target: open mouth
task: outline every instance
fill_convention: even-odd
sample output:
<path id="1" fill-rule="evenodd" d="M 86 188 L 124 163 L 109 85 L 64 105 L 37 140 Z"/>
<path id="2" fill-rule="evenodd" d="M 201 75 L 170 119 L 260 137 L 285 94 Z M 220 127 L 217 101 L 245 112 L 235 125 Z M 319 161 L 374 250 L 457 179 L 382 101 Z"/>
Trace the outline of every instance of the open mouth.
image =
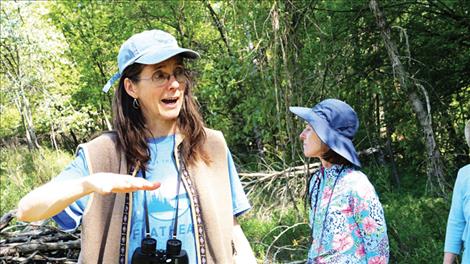
<path id="1" fill-rule="evenodd" d="M 164 104 L 168 105 L 175 104 L 177 102 L 178 98 L 179 97 L 169 97 L 171 98 L 166 98 L 161 100 Z"/>

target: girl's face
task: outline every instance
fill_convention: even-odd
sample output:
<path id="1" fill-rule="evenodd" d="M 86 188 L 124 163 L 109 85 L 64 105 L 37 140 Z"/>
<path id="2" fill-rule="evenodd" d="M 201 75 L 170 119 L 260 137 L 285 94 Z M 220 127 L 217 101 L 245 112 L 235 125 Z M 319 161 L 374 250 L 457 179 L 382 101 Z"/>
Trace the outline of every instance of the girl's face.
<path id="1" fill-rule="evenodd" d="M 300 138 L 303 142 L 303 151 L 305 156 L 308 157 L 314 157 L 321 158 L 321 157 L 325 152 L 329 150 L 329 147 L 321 141 L 314 129 L 308 124 L 307 124 L 305 128 L 300 135 Z"/>
<path id="2" fill-rule="evenodd" d="M 125 87 L 128 94 L 138 100 L 141 109 L 147 123 L 171 122 L 175 122 L 179 114 L 184 101 L 185 83 L 184 70 L 181 61 L 178 57 L 173 57 L 158 64 L 150 65 L 146 65 L 140 74 L 138 82 L 133 82 L 127 78 L 125 81 Z"/>

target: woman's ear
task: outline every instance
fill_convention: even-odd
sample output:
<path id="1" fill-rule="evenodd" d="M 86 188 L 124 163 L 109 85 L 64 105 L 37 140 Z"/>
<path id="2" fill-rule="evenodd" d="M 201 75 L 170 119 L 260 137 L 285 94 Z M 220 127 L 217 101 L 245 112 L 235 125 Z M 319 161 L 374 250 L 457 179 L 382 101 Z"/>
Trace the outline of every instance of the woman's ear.
<path id="1" fill-rule="evenodd" d="M 132 97 L 136 99 L 138 98 L 137 92 L 137 88 L 133 81 L 132 82 L 129 78 L 125 78 L 124 83 L 124 87 L 126 92 Z"/>

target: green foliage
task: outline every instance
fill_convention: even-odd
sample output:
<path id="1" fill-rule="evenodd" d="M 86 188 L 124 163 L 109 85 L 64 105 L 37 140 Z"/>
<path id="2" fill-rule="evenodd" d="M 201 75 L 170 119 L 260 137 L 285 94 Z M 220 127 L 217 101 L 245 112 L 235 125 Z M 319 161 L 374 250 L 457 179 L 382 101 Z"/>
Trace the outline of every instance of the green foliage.
<path id="1" fill-rule="evenodd" d="M 408 194 L 398 193 L 388 193 L 385 198 L 384 209 L 387 222 L 388 234 L 390 242 L 391 259 L 390 263 L 442 263 L 446 225 L 450 202 L 441 198 L 425 197 L 425 196 L 416 198 Z"/>
<path id="2" fill-rule="evenodd" d="M 63 151 L 56 151 L 45 148 L 31 152 L 25 147 L 17 148 L 0 148 L 0 215 L 4 214 L 10 210 L 15 209 L 20 199 L 35 187 L 45 183 L 55 176 L 70 162 L 72 158 L 71 154 Z"/>
<path id="3" fill-rule="evenodd" d="M 32 106 L 34 123 L 42 139 L 55 138 L 60 146 L 71 149 L 98 131 L 105 129 L 111 118 L 110 113 L 112 93 L 102 94 L 101 87 L 117 69 L 115 59 L 122 42 L 134 33 L 153 28 L 159 28 L 174 34 L 182 45 L 199 51 L 202 55 L 200 60 L 189 65 L 200 73 L 196 93 L 207 125 L 225 132 L 230 148 L 243 164 L 276 163 L 281 160 L 281 168 L 296 162 L 301 154 L 297 136 L 303 124 L 294 120 L 287 107 L 294 105 L 310 106 L 324 98 L 335 97 L 345 100 L 358 111 L 361 124 L 355 143 L 359 149 L 384 145 L 389 136 L 398 161 L 410 161 L 418 174 L 424 173 L 426 168 L 423 134 L 405 93 L 396 83 L 383 42 L 375 26 L 375 19 L 365 2 L 349 1 L 321 1 L 313 3 L 306 1 L 250 1 L 224 2 L 199 1 L 131 2 L 64 1 L 10 4 L 1 5 L 7 14 L 2 21 L 2 45 L 22 47 L 23 62 L 29 57 L 37 64 L 51 71 L 38 71 L 33 66 L 26 79 L 35 88 L 26 94 Z M 461 126 L 468 117 L 469 86 L 470 80 L 467 74 L 470 56 L 464 40 L 468 31 L 462 11 L 469 9 L 466 2 L 425 3 L 421 4 L 406 3 L 397 5 L 385 0 L 381 4 L 392 27 L 392 34 L 409 72 L 428 92 L 436 139 L 444 158 L 453 167 L 446 172 L 449 179 L 458 167 L 469 161 L 468 152 L 458 141 L 462 135 Z M 1 125 L 3 134 L 13 138 L 23 125 L 18 117 L 10 114 L 14 104 L 2 103 L 8 121 Z M 2 88 L 12 85 L 2 80 Z M 455 10 L 455 16 L 449 15 L 448 10 Z M 15 96 L 8 96 L 5 101 L 11 101 Z M 385 129 L 390 129 L 390 136 L 384 133 Z M 25 16 L 33 20 L 22 20 Z M 449 37 L 457 41 L 448 41 Z"/>
<path id="4" fill-rule="evenodd" d="M 15 108 L 10 107 L 8 108 L 6 107 L 1 110 L 0 119 L 0 138 L 6 138 L 11 137 L 18 133 L 20 129 L 18 122 L 21 118 L 18 112 Z"/>

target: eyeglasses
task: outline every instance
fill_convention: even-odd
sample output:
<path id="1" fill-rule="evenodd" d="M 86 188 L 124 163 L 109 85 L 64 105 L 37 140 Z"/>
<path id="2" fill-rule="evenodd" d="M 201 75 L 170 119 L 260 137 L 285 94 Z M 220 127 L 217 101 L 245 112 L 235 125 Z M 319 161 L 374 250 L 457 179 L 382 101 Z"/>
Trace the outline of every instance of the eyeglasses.
<path id="1" fill-rule="evenodd" d="M 188 71 L 181 66 L 177 66 L 179 67 L 176 67 L 172 74 L 164 72 L 160 70 L 155 71 L 152 75 L 151 78 L 139 78 L 139 80 L 148 80 L 152 81 L 153 84 L 159 87 L 161 87 L 167 85 L 170 80 L 171 76 L 173 75 L 178 83 L 182 84 L 186 82 L 188 79 Z"/>

